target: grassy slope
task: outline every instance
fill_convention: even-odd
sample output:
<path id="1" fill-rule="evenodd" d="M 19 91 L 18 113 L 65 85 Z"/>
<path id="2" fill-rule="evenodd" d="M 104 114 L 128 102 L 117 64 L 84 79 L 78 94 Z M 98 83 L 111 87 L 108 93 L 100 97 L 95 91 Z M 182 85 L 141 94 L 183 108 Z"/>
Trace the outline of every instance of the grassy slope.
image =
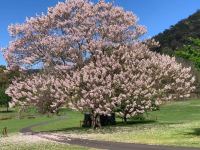
<path id="1" fill-rule="evenodd" d="M 62 121 L 55 122 L 50 124 L 35 128 L 33 130 L 40 131 L 46 131 L 55 132 L 60 131 L 68 133 L 77 133 L 77 134 L 100 140 L 107 140 L 128 142 L 135 143 L 160 144 L 172 145 L 187 146 L 200 147 L 200 100 L 190 100 L 192 101 L 175 102 L 167 104 L 161 107 L 161 111 L 156 111 L 149 114 L 150 118 L 157 118 L 157 120 L 153 122 L 149 121 L 143 122 L 132 122 L 132 124 L 123 125 L 119 122 L 117 126 L 106 127 L 101 130 L 94 131 L 91 129 L 86 129 L 80 128 L 80 120 L 82 120 L 83 116 L 81 113 L 68 110 L 62 110 L 61 114 L 68 117 Z M 16 132 L 23 127 L 36 123 L 55 119 L 56 117 L 52 117 L 40 116 L 34 119 L 21 119 L 23 120 L 16 119 L 6 120 L 4 121 L 0 120 L 0 129 L 7 125 L 9 132 Z M 0 116 L 5 114 L 0 113 Z"/>
<path id="2" fill-rule="evenodd" d="M 23 119 L 18 119 L 18 114 L 16 110 L 12 109 L 11 110 L 9 113 L 3 111 L 1 107 L 0 109 L 0 131 L 5 127 L 9 128 L 8 129 L 8 133 L 19 132 L 20 129 L 36 123 L 48 121 L 53 120 L 59 117 L 60 116 L 53 116 L 49 117 L 46 115 L 41 115 L 37 113 L 36 112 L 36 111 L 32 109 L 27 112 L 22 114 Z M 61 116 L 65 116 L 66 114 L 66 110 L 64 110 L 61 112 Z M 35 116 L 35 118 L 30 118 L 27 116 Z M 3 119 L 1 118 L 9 118 L 7 119 Z"/>
<path id="3" fill-rule="evenodd" d="M 69 110 L 65 110 L 66 116 L 68 118 L 58 122 L 54 122 L 52 123 L 47 125 L 34 128 L 35 131 L 46 131 L 55 132 L 59 131 L 74 130 L 78 129 L 83 130 L 85 129 L 81 128 L 80 127 L 80 121 L 83 120 L 83 115 L 79 112 Z"/>
<path id="4" fill-rule="evenodd" d="M 8 129 L 8 133 L 9 137 L 13 137 L 11 136 L 16 134 L 21 128 L 26 127 L 33 124 L 41 122 L 50 121 L 55 119 L 59 117 L 60 116 L 56 116 L 48 117 L 45 115 L 40 115 L 33 110 L 31 110 L 25 113 L 23 113 L 23 119 L 18 119 L 16 110 L 13 109 L 8 113 L 3 110 L 5 110 L 4 108 L 0 108 L 0 131 L 5 127 L 9 128 Z M 18 144 L 10 142 L 9 140 L 8 142 L 0 147 L 1 150 L 14 150 L 18 149 L 23 150 L 66 150 L 88 150 L 88 148 L 81 147 L 77 146 L 68 145 L 57 143 L 48 142 L 38 143 L 34 143 L 25 144 L 27 143 L 22 144 L 18 143 Z M 61 111 L 60 115 L 62 116 L 66 116 L 66 112 L 68 115 L 72 115 L 72 114 L 69 113 L 73 113 L 73 115 L 74 116 L 76 116 L 76 114 L 72 112 L 64 109 L 64 110 Z M 60 126 L 51 126 L 51 128 L 56 128 L 60 129 Z M 28 116 L 36 116 L 36 118 L 32 118 L 28 119 Z M 4 118 L 10 118 L 12 119 L 5 120 L 1 119 Z M 1 144 L 1 131 L 0 133 L 0 146 Z M 66 121 L 60 121 L 64 123 Z M 63 126 L 65 125 L 61 123 Z"/>
<path id="5" fill-rule="evenodd" d="M 156 115 L 158 118 L 158 122 L 161 123 L 183 123 L 194 122 L 200 120 L 200 100 L 192 100 L 188 101 L 182 101 L 173 103 L 173 102 L 168 104 L 161 107 L 160 111 L 156 111 L 151 113 L 151 115 Z"/>
<path id="6" fill-rule="evenodd" d="M 110 127 L 106 127 L 101 130 L 94 131 L 90 129 L 84 129 L 78 128 L 80 119 L 81 120 L 82 116 L 78 113 L 68 112 L 69 117 L 68 120 L 53 123 L 53 124 L 46 126 L 35 128 L 35 130 L 40 131 L 61 131 L 69 133 L 74 133 L 81 134 L 90 138 L 101 140 L 106 140 L 128 142 L 135 143 L 158 144 L 170 145 L 185 146 L 200 147 L 200 100 L 190 100 L 192 101 L 175 102 L 167 104 L 161 107 L 161 111 L 152 112 L 149 114 L 150 118 L 156 118 L 157 116 L 157 121 L 153 122 L 149 121 L 138 123 L 140 122 L 132 122 L 132 124 L 122 125 L 120 123 L 116 126 Z"/>

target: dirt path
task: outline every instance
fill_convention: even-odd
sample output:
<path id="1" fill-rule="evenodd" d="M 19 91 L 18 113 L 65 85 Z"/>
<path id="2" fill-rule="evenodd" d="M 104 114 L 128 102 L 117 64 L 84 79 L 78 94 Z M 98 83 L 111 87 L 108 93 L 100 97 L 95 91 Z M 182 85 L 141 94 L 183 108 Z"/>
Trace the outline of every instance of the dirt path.
<path id="1" fill-rule="evenodd" d="M 100 149 L 117 150 L 200 150 L 200 149 L 196 148 L 174 147 L 168 146 L 158 146 L 154 145 L 136 144 L 128 143 L 114 142 L 102 141 L 92 140 L 77 138 L 69 138 L 65 136 L 50 134 L 52 133 L 41 133 L 32 131 L 32 128 L 44 125 L 46 125 L 53 122 L 65 119 L 67 117 L 62 117 L 55 120 L 46 122 L 44 122 L 40 123 L 29 126 L 20 130 L 21 133 L 26 134 L 36 135 L 42 138 L 43 138 L 54 141 L 67 144 L 72 144 L 87 147 Z"/>

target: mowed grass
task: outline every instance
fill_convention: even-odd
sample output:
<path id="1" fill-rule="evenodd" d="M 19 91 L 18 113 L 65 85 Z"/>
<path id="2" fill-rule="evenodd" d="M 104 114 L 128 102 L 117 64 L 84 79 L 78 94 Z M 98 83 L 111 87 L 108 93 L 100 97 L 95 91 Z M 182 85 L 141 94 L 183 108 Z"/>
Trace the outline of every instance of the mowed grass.
<path id="1" fill-rule="evenodd" d="M 27 144 L 15 144 L 17 143 L 13 144 L 9 143 L 5 145 L 3 145 L 0 149 L 3 150 L 90 150 L 90 149 L 83 147 L 76 146 L 63 144 L 59 143 L 45 142 L 41 143 L 39 143 L 29 144 L 25 143 Z"/>
<path id="2" fill-rule="evenodd" d="M 85 128 L 80 128 L 80 121 L 83 120 L 83 113 L 73 111 L 66 109 L 61 109 L 61 116 L 67 116 L 61 121 L 53 122 L 47 125 L 39 126 L 32 129 L 36 131 L 57 132 L 61 132 L 65 134 L 69 134 L 70 133 L 77 137 L 81 136 L 93 139 L 101 140 L 116 141 L 134 143 L 142 143 L 149 144 L 168 145 L 183 146 L 196 147 L 200 147 L 200 100 L 189 100 L 187 101 L 172 102 L 161 106 L 159 111 L 150 112 L 146 120 L 144 121 L 132 120 L 127 124 L 123 124 L 119 118 L 116 120 L 118 121 L 116 126 L 103 127 L 102 129 L 96 130 Z M 51 116 L 53 117 L 42 116 L 38 114 L 34 114 L 38 117 L 27 119 L 29 118 L 20 119 L 14 118 L 7 120 L 0 120 L 0 128 L 7 126 L 10 133 L 11 132 L 18 132 L 22 128 L 36 123 L 48 121 L 53 120 L 58 118 L 60 116 Z M 6 114 L 8 113 L 0 113 L 0 116 Z M 16 113 L 12 112 L 8 114 Z M 13 114 L 14 117 L 17 114 Z M 28 114 L 30 115 L 30 111 Z"/>
<path id="3" fill-rule="evenodd" d="M 8 137 L 2 138 L 0 136 L 0 150 L 90 150 L 90 149 L 83 147 L 66 144 L 59 143 L 47 140 L 34 135 L 27 135 L 17 134 L 13 134 Z"/>
<path id="4" fill-rule="evenodd" d="M 158 120 L 158 123 L 176 123 L 174 124 L 181 123 L 188 123 L 193 122 L 200 121 L 200 100 L 196 99 L 198 100 L 191 100 L 175 102 L 172 102 L 165 105 L 161 106 L 160 111 L 155 111 L 150 113 L 150 115 L 155 116 L 157 116 Z"/>
<path id="5" fill-rule="evenodd" d="M 79 112 L 70 110 L 68 109 L 64 109 L 61 111 L 64 111 L 66 115 L 66 119 L 64 119 L 60 121 L 53 122 L 47 125 L 41 126 L 39 126 L 32 129 L 35 131 L 43 131 L 54 132 L 65 131 L 70 130 L 68 131 L 77 130 L 86 130 L 88 129 L 81 128 L 80 125 L 80 121 L 84 120 L 83 119 L 83 114 Z"/>
<path id="6" fill-rule="evenodd" d="M 67 134 L 71 133 L 75 136 L 81 136 L 93 139 L 111 141 L 125 142 L 132 143 L 139 143 L 165 145 L 183 146 L 196 147 L 200 147 L 200 100 L 189 100 L 187 101 L 173 102 L 166 104 L 161 107 L 159 111 L 150 112 L 147 118 L 150 118 L 150 120 L 142 121 L 131 121 L 125 125 L 121 123 L 119 119 L 116 126 L 105 127 L 100 130 L 84 129 L 79 127 L 79 122 L 84 117 L 80 113 L 71 111 L 67 112 L 69 118 L 66 120 L 52 123 L 52 124 L 39 127 L 33 129 L 39 131 L 44 131 L 55 132 L 59 131 L 63 132 Z"/>
<path id="7" fill-rule="evenodd" d="M 5 110 L 4 108 L 0 108 L 0 130 L 1 132 L 3 128 L 7 127 L 8 131 L 8 134 L 18 132 L 23 128 L 31 125 L 36 124 L 41 122 L 52 121 L 60 117 L 61 116 L 66 116 L 66 110 L 62 110 L 60 114 L 60 116 L 52 116 L 42 115 L 38 113 L 37 112 L 37 111 L 33 109 L 29 109 L 28 111 L 22 113 L 22 119 L 19 119 L 19 117 L 17 109 L 10 109 L 9 112 L 3 111 Z"/>
<path id="8" fill-rule="evenodd" d="M 78 117 L 80 118 L 82 117 L 80 113 L 78 112 L 74 112 L 70 110 L 66 109 L 61 109 L 59 116 L 53 115 L 55 116 L 40 115 L 42 114 L 37 113 L 37 111 L 33 109 L 28 110 L 27 112 L 23 112 L 22 115 L 22 119 L 19 119 L 17 111 L 17 109 L 10 109 L 8 113 L 7 111 L 6 113 L 5 108 L 0 108 L 0 130 L 1 130 L 5 127 L 7 127 L 8 131 L 8 139 L 6 138 L 1 137 L 1 131 L 0 134 L 0 150 L 94 150 L 90 148 L 89 148 L 72 145 L 68 145 L 60 143 L 50 142 L 43 142 L 45 141 L 37 142 L 26 142 L 28 141 L 24 139 L 24 143 L 19 135 L 19 137 L 17 136 L 20 129 L 21 129 L 28 126 L 42 122 L 53 121 L 62 116 L 63 120 L 58 122 L 54 123 L 53 122 L 49 124 L 49 129 L 56 129 L 54 130 L 62 129 L 62 126 L 66 126 L 64 127 L 79 125 Z M 74 119 L 70 119 L 71 123 L 68 123 L 67 115 L 68 116 L 74 116 Z M 67 124 L 65 124 L 66 122 L 67 120 Z M 2 144 L 2 140 L 4 141 Z M 19 143 L 18 141 L 19 138 Z"/>

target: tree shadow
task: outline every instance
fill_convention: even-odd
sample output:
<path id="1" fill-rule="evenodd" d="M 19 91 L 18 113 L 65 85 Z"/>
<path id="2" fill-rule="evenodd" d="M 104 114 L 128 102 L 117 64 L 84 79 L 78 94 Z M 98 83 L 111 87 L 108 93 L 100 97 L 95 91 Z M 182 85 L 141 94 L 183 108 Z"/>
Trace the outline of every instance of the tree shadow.
<path id="1" fill-rule="evenodd" d="M 13 113 L 15 111 L 11 110 L 7 110 L 9 111 L 3 110 L 1 110 L 0 113 Z"/>
<path id="2" fill-rule="evenodd" d="M 95 130 L 89 127 L 71 127 L 58 129 L 54 130 L 44 131 L 39 131 L 42 133 L 51 133 L 49 132 L 54 133 L 59 132 L 76 133 L 80 134 L 83 133 L 99 133 L 103 134 L 108 133 L 113 133 L 120 130 L 118 129 L 121 127 L 130 127 L 134 125 L 139 125 L 139 124 L 143 125 L 148 124 L 152 124 L 156 122 L 155 120 L 132 120 L 125 123 L 121 121 L 116 122 L 116 125 L 112 125 L 102 126 L 102 128 L 100 129 L 95 129 Z"/>
<path id="3" fill-rule="evenodd" d="M 162 125 L 174 125 L 183 124 L 183 122 L 160 122 L 157 124 Z"/>
<path id="4" fill-rule="evenodd" d="M 127 126 L 141 124 L 150 124 L 158 122 L 154 120 L 131 120 L 129 121 L 126 123 L 125 123 L 122 121 L 120 121 L 116 122 L 116 125 L 110 125 L 113 126 L 117 126 L 115 127 L 120 126 Z"/>
<path id="5" fill-rule="evenodd" d="M 186 134 L 189 135 L 197 136 L 200 136 L 200 128 L 195 128 L 191 130 L 194 130 L 191 132 L 184 133 Z"/>

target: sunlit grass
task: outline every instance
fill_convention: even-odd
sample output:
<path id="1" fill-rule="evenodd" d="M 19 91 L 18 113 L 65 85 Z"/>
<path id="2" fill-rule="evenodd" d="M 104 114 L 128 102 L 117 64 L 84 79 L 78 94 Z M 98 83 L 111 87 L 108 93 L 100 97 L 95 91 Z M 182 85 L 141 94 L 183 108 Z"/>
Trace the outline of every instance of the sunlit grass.
<path id="1" fill-rule="evenodd" d="M 149 118 L 154 118 L 154 121 L 149 121 L 133 122 L 130 124 L 123 125 L 119 121 L 117 126 L 105 127 L 100 130 L 84 129 L 78 127 L 79 120 L 81 120 L 81 115 L 78 113 L 70 112 L 68 120 L 53 123 L 53 124 L 35 128 L 35 130 L 40 131 L 60 131 L 63 133 L 71 134 L 77 137 L 81 136 L 86 138 L 90 138 L 99 140 L 114 141 L 134 143 L 140 143 L 153 144 L 166 145 L 185 146 L 200 147 L 200 100 L 191 100 L 189 101 L 174 102 L 161 106 L 160 111 L 155 111 L 148 114 Z"/>
<path id="2" fill-rule="evenodd" d="M 100 130 L 96 130 L 85 128 L 80 128 L 80 121 L 83 120 L 83 114 L 62 108 L 61 115 L 66 116 L 65 120 L 53 122 L 47 125 L 39 126 L 34 128 L 35 131 L 39 131 L 56 132 L 77 137 L 83 137 L 100 140 L 117 141 L 123 142 L 152 144 L 167 145 L 185 146 L 200 147 L 200 100 L 191 100 L 189 101 L 172 102 L 165 105 L 161 106 L 160 111 L 156 111 L 148 113 L 148 118 L 152 120 L 140 121 L 133 121 L 127 124 L 122 124 L 118 118 L 118 122 L 116 126 L 104 127 Z M 10 132 L 16 132 L 23 127 L 33 124 L 50 120 L 55 120 L 58 116 L 51 117 L 43 116 L 39 116 L 34 119 L 27 119 L 27 118 L 20 120 L 15 118 L 15 119 L 0 121 L 0 128 L 7 126 Z"/>
<path id="3" fill-rule="evenodd" d="M 1 146 L 1 150 L 88 150 L 88 148 L 84 148 L 76 146 L 69 145 L 59 144 L 61 143 L 54 144 L 56 143 L 51 143 L 45 142 L 47 143 L 31 144 L 24 144 L 12 145 L 12 144 L 2 147 Z"/>
<path id="4" fill-rule="evenodd" d="M 74 146 L 67 144 L 58 143 L 46 140 L 33 135 L 28 135 L 30 136 L 18 134 L 13 134 L 6 138 L 0 137 L 0 149 L 3 150 L 88 150 L 88 148 L 81 147 L 77 146 Z"/>
<path id="5" fill-rule="evenodd" d="M 37 112 L 37 111 L 33 109 L 29 109 L 28 111 L 22 113 L 21 117 L 23 118 L 19 119 L 18 111 L 17 113 L 17 108 L 15 109 L 10 109 L 10 112 L 1 111 L 1 110 L 5 110 L 1 108 L 0 111 L 0 130 L 1 132 L 4 127 L 7 127 L 8 131 L 8 134 L 15 132 L 19 132 L 20 130 L 21 129 L 28 126 L 42 122 L 44 122 L 54 120 L 61 116 L 66 116 L 66 110 L 62 110 L 60 114 L 60 116 L 55 116 L 57 115 L 52 116 L 42 115 L 38 113 Z"/>

